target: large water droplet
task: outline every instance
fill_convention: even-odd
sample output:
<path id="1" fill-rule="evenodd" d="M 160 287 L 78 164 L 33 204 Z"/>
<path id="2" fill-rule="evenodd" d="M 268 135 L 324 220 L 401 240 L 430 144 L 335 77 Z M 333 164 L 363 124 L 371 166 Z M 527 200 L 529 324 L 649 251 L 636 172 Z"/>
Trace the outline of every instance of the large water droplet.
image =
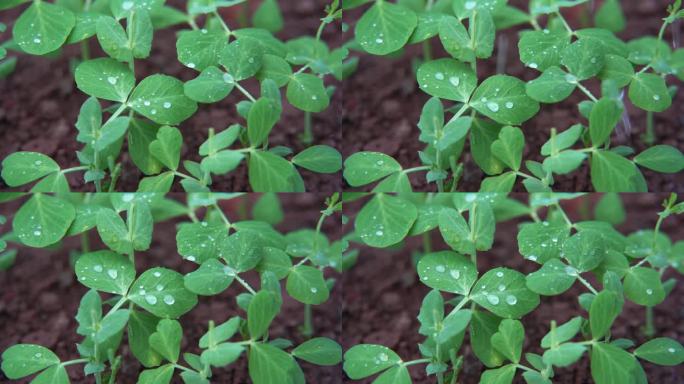
<path id="1" fill-rule="evenodd" d="M 383 353 L 382 353 L 378 356 L 381 361 L 386 362 L 390 359 L 389 358 L 387 354 Z"/>
<path id="2" fill-rule="evenodd" d="M 450 271 L 450 273 L 451 277 L 455 279 L 459 279 L 460 275 L 460 272 L 457 270 L 454 269 Z"/>
<path id="3" fill-rule="evenodd" d="M 487 105 L 488 109 L 492 111 L 493 112 L 497 112 L 499 109 L 499 105 L 497 103 L 493 102 L 488 102 Z"/>
<path id="4" fill-rule="evenodd" d="M 514 105 L 514 103 L 512 102 L 506 102 L 505 105 L 507 109 L 512 109 Z"/>
<path id="5" fill-rule="evenodd" d="M 646 292 L 648 295 L 652 295 L 653 294 L 653 290 L 649 288 L 649 289 L 646 290 Z"/>
<path id="6" fill-rule="evenodd" d="M 487 299 L 489 303 L 493 305 L 497 305 L 499 303 L 499 299 L 498 296 L 492 295 L 487 295 Z"/>
<path id="7" fill-rule="evenodd" d="M 107 81 L 112 85 L 116 85 L 117 81 L 117 79 L 118 78 L 114 77 L 111 76 L 107 78 Z"/>
<path id="8" fill-rule="evenodd" d="M 158 272 L 154 272 L 153 275 L 156 277 L 161 277 L 161 273 L 157 271 Z"/>
<path id="9" fill-rule="evenodd" d="M 660 96 L 658 95 L 654 95 L 653 98 L 655 101 L 659 101 L 660 100 Z"/>
<path id="10" fill-rule="evenodd" d="M 103 271 L 103 269 L 102 265 L 95 265 L 93 268 L 94 271 L 99 273 Z"/>
<path id="11" fill-rule="evenodd" d="M 445 267 L 442 265 L 437 265 L 439 266 L 435 266 L 437 267 L 435 268 L 437 272 L 441 273 L 445 272 Z"/>
<path id="12" fill-rule="evenodd" d="M 145 300 L 148 304 L 153 305 L 154 305 L 157 303 L 157 299 L 155 296 L 151 295 L 147 295 L 145 296 Z"/>
<path id="13" fill-rule="evenodd" d="M 118 277 L 118 273 L 117 270 L 113 269 L 109 269 L 107 272 L 108 276 L 113 279 L 116 279 Z"/>
<path id="14" fill-rule="evenodd" d="M 167 109 L 171 108 L 172 104 L 169 102 L 164 102 L 163 106 L 166 110 Z"/>
<path id="15" fill-rule="evenodd" d="M 500 271 L 496 273 L 496 276 L 499 277 L 503 277 L 504 275 L 505 274 L 501 271 Z"/>
<path id="16" fill-rule="evenodd" d="M 450 77 L 449 82 L 454 86 L 458 86 L 460 83 L 460 81 L 459 77 L 453 76 L 454 77 Z"/>
<path id="17" fill-rule="evenodd" d="M 506 298 L 506 303 L 510 305 L 515 305 L 517 303 L 517 299 L 516 297 L 512 295 L 508 295 Z"/>
<path id="18" fill-rule="evenodd" d="M 318 292 L 317 288 L 312 287 L 310 290 L 312 293 L 316 293 Z"/>
<path id="19" fill-rule="evenodd" d="M 163 299 L 164 303 L 166 303 L 168 305 L 173 305 L 175 302 L 175 300 L 173 296 L 169 295 L 165 295 Z"/>

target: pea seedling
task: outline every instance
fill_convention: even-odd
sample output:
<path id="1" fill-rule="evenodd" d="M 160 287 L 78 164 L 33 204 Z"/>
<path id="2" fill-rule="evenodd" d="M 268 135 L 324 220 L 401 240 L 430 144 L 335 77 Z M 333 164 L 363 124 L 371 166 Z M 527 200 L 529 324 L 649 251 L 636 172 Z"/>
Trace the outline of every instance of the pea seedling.
<path id="1" fill-rule="evenodd" d="M 427 170 L 426 181 L 437 184 L 438 191 L 456 191 L 464 164 L 458 163 L 468 139 L 471 157 L 486 176 L 479 187 L 481 192 L 510 192 L 520 177 L 527 192 L 550 192 L 554 183 L 554 175 L 571 174 L 588 159 L 593 187 L 600 192 L 640 192 L 649 189 L 639 167 L 663 173 L 678 173 L 684 170 L 684 156 L 679 149 L 669 145 L 654 145 L 653 113 L 665 111 L 671 106 L 676 87 L 668 87 L 666 79 L 676 77 L 684 81 L 684 49 L 672 50 L 663 38 L 667 28 L 684 16 L 679 0 L 669 7 L 657 37 L 647 36 L 624 42 L 612 33 L 624 28 L 625 21 L 618 0 L 605 1 L 597 14 L 594 28 L 572 29 L 561 13 L 562 8 L 587 5 L 589 1 L 530 1 L 528 13 L 506 4 L 506 0 L 402 1 L 395 3 L 384 0 L 376 0 L 357 22 L 355 32 L 357 46 L 373 55 L 386 55 L 397 52 L 407 45 L 423 43 L 425 56 L 416 73 L 419 89 L 433 97 L 424 105 L 418 126 L 425 149 L 419 153 L 422 165 L 407 169 L 387 155 L 375 152 L 363 152 L 351 155 L 345 162 L 345 180 L 354 188 L 382 180 L 375 188 L 375 192 L 404 192 L 412 189 L 407 174 Z M 579 112 L 589 122 L 570 121 L 561 133 L 551 127 L 549 139 L 540 150 L 544 162 L 522 161 L 525 144 L 524 123 L 539 113 L 541 104 L 557 104 L 568 97 L 578 89 L 590 99 L 579 103 Z M 490 58 L 495 50 L 496 31 L 528 23 L 535 29 L 520 32 L 518 47 L 520 60 L 529 69 L 540 73 L 539 77 L 528 82 L 505 74 L 505 65 L 498 69 L 500 73 L 484 79 L 478 78 L 478 61 Z M 620 121 L 628 119 L 624 101 L 625 87 L 630 103 L 647 112 L 647 149 L 633 157 L 635 149 L 625 146 L 611 146 L 611 138 Z M 429 47 L 432 38 L 438 38 L 449 57 L 432 59 Z M 601 94 L 597 97 L 582 83 L 594 79 L 601 80 Z M 352 8 L 371 1 L 353 1 L 344 7 Z M 542 18 L 548 21 L 544 29 L 539 24 Z M 529 172 L 522 171 L 523 163 Z"/>
<path id="2" fill-rule="evenodd" d="M 418 280 L 432 289 L 424 298 L 418 316 L 420 327 L 417 332 L 426 338 L 418 347 L 421 358 L 406 361 L 390 348 L 374 344 L 362 344 L 351 347 L 344 355 L 344 369 L 348 377 L 355 380 L 379 374 L 374 383 L 411 384 L 408 366 L 426 363 L 426 373 L 438 383 L 456 383 L 466 361 L 463 354 L 470 350 L 485 367 L 480 379 L 483 384 L 511 384 L 518 373 L 529 384 L 552 383 L 556 368 L 567 367 L 576 363 L 586 354 L 591 362 L 591 375 L 595 383 L 647 382 L 640 360 L 669 367 L 684 364 L 684 347 L 676 340 L 664 337 L 654 338 L 652 307 L 663 302 L 676 283 L 675 278 L 662 282 L 662 276 L 669 268 L 684 274 L 684 242 L 672 243 L 669 237 L 660 231 L 661 223 L 671 215 L 684 213 L 684 203 L 677 203 L 675 194 L 665 201 L 654 229 L 637 231 L 626 236 L 617 231 L 612 224 L 624 218 L 622 203 L 618 195 L 606 195 L 597 206 L 595 220 L 572 222 L 561 207 L 562 200 L 578 198 L 567 194 L 530 194 L 528 205 L 499 194 L 376 194 L 358 213 L 355 220 L 355 238 L 366 245 L 381 248 L 399 244 L 408 236 L 425 236 L 427 246 L 416 265 Z M 537 308 L 544 297 L 561 295 L 576 284 L 581 284 L 587 291 L 579 296 L 579 304 L 589 315 L 578 315 L 562 325 L 551 322 L 549 332 L 541 341 L 542 354 L 522 353 L 526 331 L 520 319 Z M 528 215 L 533 220 L 520 224 L 517 236 L 519 253 L 528 261 L 539 265 L 539 269 L 526 275 L 513 269 L 501 266 L 482 272 L 477 269 L 477 254 L 492 249 L 497 222 Z M 635 348 L 635 341 L 627 338 L 612 339 L 611 328 L 627 300 L 647 309 L 645 333 L 649 340 Z M 432 251 L 429 234 L 437 229 L 450 250 Z M 464 346 L 465 333 L 469 333 L 469 349 Z"/>
<path id="3" fill-rule="evenodd" d="M 304 191 L 305 186 L 297 167 L 320 173 L 335 173 L 341 169 L 341 156 L 333 147 L 322 145 L 312 146 L 291 157 L 293 150 L 284 146 L 269 147 L 269 135 L 281 118 L 282 106 L 281 88 L 286 87 L 286 98 L 291 105 L 305 112 L 306 134 L 311 142 L 311 113 L 323 112 L 328 106 L 333 87 L 326 87 L 324 79 L 333 76 L 341 79 L 342 63 L 348 51 L 343 48 L 331 50 L 321 38 L 324 28 L 342 16 L 336 0 L 327 7 L 315 37 L 303 36 L 284 42 L 277 39 L 272 33 L 282 28 L 283 22 L 277 0 L 265 0 L 254 15 L 254 27 L 231 29 L 219 14 L 219 9 L 239 5 L 245 1 L 189 1 L 185 12 L 164 5 L 164 1 L 87 1 L 80 5 L 68 7 L 43 1 L 34 1 L 16 21 L 13 30 L 14 41 L 24 52 L 40 55 L 55 51 L 65 44 L 80 42 L 94 36 L 108 57 L 91 59 L 84 53 L 84 60 L 75 69 L 75 81 L 79 89 L 91 97 L 82 105 L 76 126 L 78 133 L 77 140 L 84 148 L 77 153 L 81 166 L 64 169 L 44 154 L 20 151 L 3 160 L 3 180 L 12 188 L 40 180 L 33 188 L 33 192 L 64 192 L 70 190 L 64 174 L 85 171 L 84 181 L 94 183 L 97 191 L 114 191 L 122 169 L 118 161 L 125 140 L 132 163 L 146 176 L 137 187 L 140 192 L 168 192 L 178 177 L 185 192 L 208 192 L 214 177 L 228 174 L 246 161 L 251 189 L 260 192 L 287 192 Z M 219 132 L 209 128 L 209 136 L 199 150 L 201 162 L 181 161 L 183 134 L 177 126 L 195 114 L 199 103 L 217 103 L 236 90 L 246 98 L 235 105 L 246 126 L 235 124 Z M 185 82 L 158 72 L 138 81 L 135 72 L 135 60 L 149 57 L 155 29 L 186 22 L 192 29 L 179 31 L 176 43 L 178 60 L 186 67 L 198 72 L 198 77 Z M 253 78 L 261 83 L 260 96 L 253 96 L 243 85 Z M 103 122 L 103 112 L 109 112 L 109 117 Z M 197 25 L 198 19 L 205 20 L 202 27 Z M 103 100 L 110 105 L 103 110 Z"/>
<path id="4" fill-rule="evenodd" d="M 254 220 L 230 221 L 219 205 L 221 200 L 239 198 L 234 194 L 188 194 L 185 204 L 166 198 L 161 194 L 97 194 L 88 195 L 32 195 L 12 217 L 12 231 L 16 242 L 24 246 L 42 248 L 55 245 L 64 238 L 72 236 L 86 237 L 95 230 L 107 248 L 93 251 L 86 240 L 75 262 L 75 279 L 90 290 L 82 297 L 76 318 L 83 341 L 77 345 L 78 358 L 69 361 L 40 345 L 24 344 L 12 346 L 2 353 L 2 371 L 11 380 L 38 374 L 32 382 L 69 383 L 66 367 L 83 363 L 85 375 L 99 383 L 115 383 L 122 360 L 121 349 L 126 347 L 143 367 L 137 383 L 169 383 L 177 375 L 186 383 L 210 383 L 213 369 L 228 366 L 244 355 L 248 361 L 249 375 L 255 384 L 296 383 L 305 382 L 299 360 L 322 366 L 338 365 L 343 357 L 341 347 L 331 339 L 314 335 L 311 307 L 326 302 L 335 279 L 325 278 L 324 271 L 331 268 L 341 271 L 347 263 L 346 242 L 329 240 L 322 230 L 324 220 L 341 210 L 341 203 L 335 195 L 328 199 L 315 229 L 299 229 L 282 235 L 270 225 L 283 219 L 280 202 L 276 195 L 264 195 L 254 207 Z M 181 353 L 183 330 L 178 318 L 192 310 L 203 296 L 217 295 L 235 283 L 245 290 L 235 297 L 238 307 L 245 311 L 247 317 L 235 316 L 224 322 L 209 320 L 207 332 L 199 341 L 200 353 Z M 178 253 L 187 262 L 196 264 L 198 268 L 185 275 L 165 267 L 155 267 L 142 271 L 136 268 L 136 259 L 150 248 L 155 222 L 186 216 L 191 220 L 178 223 L 176 237 Z M 286 339 L 269 339 L 269 328 L 280 311 L 283 298 L 280 280 L 285 280 L 285 290 L 291 297 L 307 306 L 306 324 L 308 340 L 293 348 L 293 342 Z M 250 273 L 260 275 L 260 287 L 253 287 L 243 276 Z M 123 345 L 123 334 L 127 334 L 127 347 Z"/>

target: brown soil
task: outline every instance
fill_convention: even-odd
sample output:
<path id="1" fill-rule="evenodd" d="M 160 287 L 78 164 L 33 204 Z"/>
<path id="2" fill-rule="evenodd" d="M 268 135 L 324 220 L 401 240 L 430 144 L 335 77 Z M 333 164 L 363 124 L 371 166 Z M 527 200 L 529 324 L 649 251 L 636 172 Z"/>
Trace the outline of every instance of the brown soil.
<path id="1" fill-rule="evenodd" d="M 421 45 L 408 46 L 401 57 L 382 57 L 354 52 L 360 59 L 358 71 L 344 82 L 343 134 L 345 139 L 343 150 L 344 157 L 360 151 L 379 151 L 394 157 L 405 169 L 422 165 L 417 153 L 426 146 L 418 140 L 419 131 L 417 125 L 422 107 L 430 97 L 418 89 L 413 68 L 415 61 L 422 58 Z M 550 127 L 557 127 L 561 132 L 580 120 L 584 125 L 589 123 L 578 113 L 577 104 L 586 98 L 578 91 L 560 104 L 543 104 L 539 114 L 522 125 L 526 140 L 526 147 L 523 159 L 541 161 L 540 148 L 550 137 Z M 667 5 L 672 2 L 665 0 L 622 2 L 628 21 L 627 27 L 619 36 L 625 41 L 646 35 L 657 36 Z M 537 72 L 523 66 L 519 59 L 517 45 L 517 33 L 528 26 L 523 26 L 499 33 L 493 58 L 478 63 L 478 75 L 481 80 L 496 73 L 496 57 L 504 41 L 509 48 L 503 54 L 506 58 L 506 73 L 527 81 L 539 76 Z M 684 123 L 684 95 L 680 91 L 669 110 L 655 115 L 656 144 L 668 144 L 680 148 L 684 148 L 684 132 L 680 129 Z M 646 131 L 646 113 L 633 106 L 625 98 L 633 130 L 625 139 L 613 139 L 614 145 L 629 145 L 636 149 L 637 153 L 647 148 L 640 137 Z M 556 177 L 555 191 L 593 191 L 587 163 L 571 175 Z M 666 175 L 644 170 L 649 191 L 684 191 L 684 174 Z M 458 190 L 478 191 L 484 175 L 471 157 L 467 143 L 460 161 L 464 162 L 464 172 Z M 436 190 L 435 183 L 427 185 L 424 171 L 410 175 L 414 190 L 419 191 Z M 355 23 L 367 6 L 345 13 L 345 22 L 351 25 L 345 36 L 347 40 L 352 39 Z M 442 49 L 438 39 L 432 39 L 434 57 L 449 57 Z M 581 15 L 569 16 L 571 25 L 576 29 L 583 27 Z M 523 9 L 527 9 L 528 0 L 509 1 L 509 3 Z M 597 82 L 587 84 L 595 95 L 601 87 Z M 519 179 L 515 191 L 525 192 Z M 669 29 L 664 41 L 671 41 Z M 670 82 L 679 86 L 682 82 Z"/>
<path id="2" fill-rule="evenodd" d="M 80 165 L 76 156 L 82 145 L 75 140 L 77 132 L 74 125 L 81 105 L 87 98 L 75 85 L 69 64 L 80 56 L 79 46 L 73 45 L 66 48 L 62 56 L 51 58 L 19 54 L 16 71 L 6 79 L 0 80 L 0 128 L 0 159 L 18 151 L 37 151 L 52 157 L 64 168 Z M 222 130 L 235 123 L 245 124 L 233 106 L 244 98 L 236 91 L 219 103 L 202 105 L 194 116 L 180 125 L 185 141 L 180 158 L 199 161 L 198 148 L 207 137 L 210 126 Z M 184 81 L 194 78 L 197 73 L 183 66 L 177 59 L 175 44 L 176 32 L 187 27 L 178 26 L 155 33 L 151 57 L 136 63 L 136 73 L 138 80 L 157 72 L 172 75 Z M 327 0 L 303 0 L 295 2 L 281 2 L 286 26 L 277 36 L 284 40 L 306 35 L 315 35 Z M 284 145 L 291 148 L 297 153 L 305 148 L 298 137 L 304 130 L 304 113 L 285 103 L 282 119 L 273 130 L 269 140 L 272 146 Z M 331 102 L 331 107 L 322 113 L 313 115 L 314 143 L 340 147 L 339 108 L 342 93 L 338 91 Z M 326 192 L 340 190 L 341 177 L 337 174 L 324 175 L 300 170 L 308 191 Z M 216 191 L 250 191 L 245 164 L 229 175 L 216 177 L 212 189 Z M 143 175 L 132 162 L 124 146 L 121 159 L 123 170 L 117 189 L 121 191 L 135 191 Z M 11 28 L 19 13 L 19 8 L 0 14 L 0 21 L 8 25 L 8 30 L 0 36 L 1 41 L 11 38 Z M 333 47 L 339 46 L 339 25 L 327 26 L 323 38 Z M 92 190 L 92 184 L 85 186 L 80 172 L 69 179 L 73 191 Z M 258 94 L 258 84 L 251 79 L 244 85 L 250 92 Z M 90 40 L 93 57 L 103 56 L 96 41 Z M 232 14 L 226 13 L 229 25 L 236 26 L 238 22 Z M 177 0 L 168 3 L 177 7 L 184 7 L 185 2 Z M 174 191 L 183 191 L 177 181 Z M 0 181 L 0 189 L 8 188 Z"/>
<path id="3" fill-rule="evenodd" d="M 75 333 L 77 325 L 74 319 L 81 298 L 88 289 L 76 282 L 69 256 L 80 249 L 79 238 L 68 238 L 60 248 L 51 250 L 20 248 L 16 263 L 10 270 L 0 273 L 0 334 L 0 352 L 17 343 L 34 343 L 50 348 L 63 360 L 79 358 L 75 345 L 83 339 Z M 245 290 L 236 283 L 220 295 L 200 298 L 198 306 L 180 319 L 185 332 L 181 351 L 195 353 L 200 352 L 197 346 L 200 337 L 206 332 L 209 319 L 219 324 L 234 316 L 246 317 L 246 313 L 238 308 L 234 298 Z M 139 254 L 137 258 L 138 270 L 144 270 L 154 266 L 163 266 L 186 274 L 196 268 L 177 256 L 175 238 L 177 220 L 156 225 L 151 250 Z M 277 227 L 283 233 L 298 229 L 315 227 L 325 196 L 313 194 L 281 195 L 285 213 L 283 224 Z M 284 294 L 282 311 L 274 321 L 270 331 L 272 338 L 287 338 L 298 344 L 305 340 L 298 330 L 303 321 L 303 305 Z M 338 340 L 340 330 L 341 286 L 336 286 L 327 302 L 313 308 L 315 335 Z M 249 383 L 245 356 L 226 368 L 214 370 L 213 383 Z M 301 361 L 308 382 L 327 384 L 340 383 L 341 367 L 320 367 Z M 123 362 L 117 383 L 135 383 L 142 368 L 131 354 L 124 339 L 122 352 Z M 339 216 L 326 220 L 322 231 L 332 239 L 339 238 Z M 232 221 L 242 218 L 239 204 L 224 202 L 224 211 Z M 85 379 L 80 365 L 69 368 L 72 383 L 91 383 L 93 378 Z M 17 204 L 0 205 L 0 213 L 6 215 L 11 223 L 11 213 Z M 259 287 L 258 274 L 247 274 L 246 279 L 252 286 Z M 92 249 L 102 249 L 97 235 L 91 233 Z M 240 198 L 248 207 L 257 195 Z M 9 223 L 0 228 L 3 234 L 9 230 Z M 339 275 L 329 272 L 326 277 L 339 279 Z M 0 371 L 0 382 L 9 382 Z M 182 201 L 183 195 L 179 194 L 174 197 Z M 11 382 L 28 383 L 29 380 Z M 180 384 L 180 378 L 173 381 Z"/>
<path id="4" fill-rule="evenodd" d="M 417 319 L 421 303 L 429 288 L 418 281 L 411 255 L 422 252 L 421 237 L 407 239 L 405 247 L 385 250 L 362 247 L 358 264 L 343 276 L 344 298 L 342 344 L 345 350 L 356 344 L 365 343 L 382 344 L 394 350 L 406 361 L 421 358 L 417 345 L 425 339 L 417 333 L 419 326 Z M 588 316 L 577 302 L 578 295 L 587 291 L 577 283 L 572 289 L 562 295 L 542 298 L 540 307 L 522 319 L 526 334 L 523 352 L 541 353 L 540 340 L 548 332 L 551 320 L 555 320 L 560 324 L 578 315 Z M 538 268 L 533 263 L 525 261 L 517 251 L 517 227 L 520 221 L 514 220 L 498 224 L 492 251 L 478 253 L 478 269 L 484 271 L 503 265 L 528 274 Z M 680 282 L 665 302 L 655 307 L 655 323 L 658 335 L 684 341 L 684 287 Z M 625 234 L 639 229 L 653 228 L 657 219 L 656 212 L 666 195 L 646 194 L 622 195 L 628 209 L 627 221 L 618 228 Z M 640 331 L 644 318 L 644 308 L 628 303 L 612 329 L 614 338 L 631 338 L 639 344 L 645 340 Z M 553 382 L 557 384 L 582 384 L 591 382 L 588 358 L 584 355 L 579 363 L 569 368 L 557 370 Z M 650 383 L 675 384 L 684 382 L 684 367 L 663 367 L 643 362 Z M 483 366 L 475 357 L 466 339 L 460 352 L 465 356 L 463 369 L 458 383 L 469 384 L 478 383 Z M 665 220 L 662 230 L 671 236 L 673 241 L 684 239 L 684 220 L 678 216 Z M 433 383 L 436 379 L 426 377 L 423 364 L 411 368 L 414 383 Z M 583 220 L 581 204 L 577 201 L 564 205 L 572 221 Z M 433 230 L 433 250 L 448 250 L 440 235 Z M 526 195 L 521 194 L 515 197 L 526 202 Z M 348 382 L 370 384 L 371 380 Z M 664 279 L 676 276 L 671 270 Z M 515 383 L 524 383 L 519 377 Z M 359 205 L 348 209 L 353 212 Z M 349 229 L 354 225 L 350 220 Z"/>

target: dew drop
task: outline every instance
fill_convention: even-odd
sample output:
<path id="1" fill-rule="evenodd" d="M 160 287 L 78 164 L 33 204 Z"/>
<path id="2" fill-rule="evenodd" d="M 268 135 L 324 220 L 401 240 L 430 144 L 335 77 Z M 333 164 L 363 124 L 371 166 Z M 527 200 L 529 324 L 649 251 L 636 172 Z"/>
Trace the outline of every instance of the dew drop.
<path id="1" fill-rule="evenodd" d="M 514 103 L 512 102 L 507 102 L 506 101 L 505 106 L 508 109 L 512 109 L 514 105 Z"/>
<path id="2" fill-rule="evenodd" d="M 382 353 L 379 355 L 379 359 L 384 362 L 387 362 L 389 359 L 388 355 L 384 353 Z"/>
<path id="3" fill-rule="evenodd" d="M 161 291 L 165 288 L 160 284 L 156 286 L 156 290 L 159 291 Z"/>
<path id="4" fill-rule="evenodd" d="M 487 105 L 488 109 L 489 109 L 493 112 L 497 112 L 499 109 L 499 105 L 497 103 L 493 102 L 488 102 Z"/>
<path id="5" fill-rule="evenodd" d="M 39 358 L 42 357 L 42 353 L 39 352 L 34 355 L 35 358 Z"/>
<path id="6" fill-rule="evenodd" d="M 107 78 L 107 81 L 112 85 L 116 85 L 117 81 L 117 79 L 118 78 L 114 77 L 111 76 Z"/>
<path id="7" fill-rule="evenodd" d="M 226 73 L 226 74 L 223 75 L 223 81 L 226 83 L 230 84 L 234 83 L 234 77 L 231 75 Z"/>
<path id="8" fill-rule="evenodd" d="M 476 2 L 474 1 L 467 1 L 464 5 L 467 10 L 471 10 L 475 8 L 476 4 Z"/>
<path id="9" fill-rule="evenodd" d="M 164 108 L 167 109 L 171 108 L 172 104 L 169 102 L 165 102 L 163 105 Z"/>
<path id="10" fill-rule="evenodd" d="M 102 265 L 95 265 L 93 268 L 94 271 L 99 273 L 103 271 L 103 269 Z"/>
<path id="11" fill-rule="evenodd" d="M 498 286 L 498 290 L 500 291 L 504 291 L 506 289 L 505 285 L 502 284 Z"/>
<path id="12" fill-rule="evenodd" d="M 374 41 L 378 44 L 382 44 L 384 41 L 382 38 L 378 38 Z"/>
<path id="13" fill-rule="evenodd" d="M 655 101 L 659 101 L 660 100 L 660 96 L 658 95 L 654 95 L 653 98 Z"/>
<path id="14" fill-rule="evenodd" d="M 528 66 L 533 69 L 537 69 L 538 68 L 538 64 L 537 64 L 533 62 L 528 65 Z"/>
<path id="15" fill-rule="evenodd" d="M 381 236 L 383 235 L 383 231 L 379 230 L 375 232 L 376 236 Z"/>
<path id="16" fill-rule="evenodd" d="M 668 352 L 673 353 L 675 353 L 675 349 L 673 348 L 668 348 Z"/>
<path id="17" fill-rule="evenodd" d="M 435 78 L 438 80 L 444 80 L 444 78 L 445 78 L 443 73 L 439 72 L 438 71 L 435 75 Z"/>
<path id="18" fill-rule="evenodd" d="M 455 279 L 459 279 L 460 275 L 460 273 L 459 271 L 454 269 L 455 270 L 451 270 L 450 273 L 451 277 Z"/>
<path id="19" fill-rule="evenodd" d="M 123 1 L 122 7 L 124 10 L 128 10 L 132 9 L 133 5 L 134 5 L 132 1 L 125 1 L 124 3 Z"/>
<path id="20" fill-rule="evenodd" d="M 449 82 L 454 86 L 458 86 L 460 83 L 460 81 L 459 77 L 453 76 L 454 77 L 450 77 Z"/>
<path id="21" fill-rule="evenodd" d="M 152 104 L 148 101 L 145 101 L 142 103 L 146 106 L 150 106 Z"/>
<path id="22" fill-rule="evenodd" d="M 156 277 L 161 277 L 161 273 L 159 272 L 155 272 L 152 274 Z"/>
<path id="23" fill-rule="evenodd" d="M 443 265 L 439 265 L 437 266 L 436 266 L 435 270 L 440 273 L 446 272 L 444 271 L 446 270 L 445 267 Z"/>
<path id="24" fill-rule="evenodd" d="M 39 38 L 34 38 L 33 42 L 37 44 L 41 43 L 41 39 Z"/>
<path id="25" fill-rule="evenodd" d="M 508 295 L 506 298 L 506 303 L 510 305 L 515 305 L 517 303 L 517 299 L 516 297 L 512 295 Z"/>
<path id="26" fill-rule="evenodd" d="M 39 236 L 41 235 L 41 231 L 37 230 L 33 232 L 34 236 Z"/>
<path id="27" fill-rule="evenodd" d="M 151 295 L 147 295 L 145 296 L 145 300 L 148 304 L 153 305 L 154 305 L 157 303 L 157 299 L 155 296 Z"/>
<path id="28" fill-rule="evenodd" d="M 168 305 L 173 305 L 175 302 L 175 300 L 173 296 L 169 295 L 165 295 L 163 299 L 164 303 L 166 303 Z"/>
<path id="29" fill-rule="evenodd" d="M 501 271 L 500 271 L 496 273 L 496 276 L 499 277 L 503 277 L 504 275 L 505 274 Z"/>
<path id="30" fill-rule="evenodd" d="M 317 288 L 312 287 L 310 290 L 312 293 L 316 293 L 318 292 Z"/>
<path id="31" fill-rule="evenodd" d="M 189 256 L 185 259 L 192 262 L 195 262 L 196 260 L 197 259 L 193 256 Z"/>
<path id="32" fill-rule="evenodd" d="M 194 63 L 188 63 L 187 66 L 192 69 L 194 69 L 196 66 L 196 64 Z"/>
<path id="33" fill-rule="evenodd" d="M 499 299 L 497 296 L 493 295 L 487 295 L 487 299 L 489 303 L 493 305 L 497 305 L 499 303 Z"/>
<path id="34" fill-rule="evenodd" d="M 116 279 L 118 276 L 118 271 L 114 269 L 109 269 L 107 272 L 108 276 L 113 279 Z"/>
<path id="35" fill-rule="evenodd" d="M 33 163 L 37 166 L 40 166 L 42 163 L 42 161 L 38 160 Z"/>
<path id="36" fill-rule="evenodd" d="M 648 295 L 652 295 L 653 294 L 653 290 L 649 288 L 649 289 L 646 290 L 646 292 Z"/>

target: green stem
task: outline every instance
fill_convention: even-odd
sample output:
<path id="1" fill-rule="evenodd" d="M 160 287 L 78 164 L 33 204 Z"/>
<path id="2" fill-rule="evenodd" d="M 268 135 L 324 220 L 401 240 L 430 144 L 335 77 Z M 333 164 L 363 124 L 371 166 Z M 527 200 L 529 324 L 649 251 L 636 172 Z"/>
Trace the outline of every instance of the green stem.
<path id="1" fill-rule="evenodd" d="M 239 282 L 243 287 L 248 290 L 251 294 L 256 295 L 257 292 L 244 280 L 237 275 L 237 272 L 234 276 L 235 280 Z"/>
<path id="2" fill-rule="evenodd" d="M 68 366 L 73 365 L 84 363 L 88 363 L 89 361 L 89 359 L 88 359 L 82 358 L 84 359 L 76 359 L 60 363 L 61 366 L 64 367 Z"/>
<path id="3" fill-rule="evenodd" d="M 577 82 L 576 84 L 579 89 L 589 97 L 592 101 L 597 102 L 598 100 L 588 89 L 581 84 L 582 83 Z"/>
<path id="4" fill-rule="evenodd" d="M 577 279 L 595 295 L 598 295 L 598 292 L 588 281 L 581 277 L 579 273 L 577 273 Z"/>
<path id="5" fill-rule="evenodd" d="M 232 33 L 230 29 L 223 19 L 215 9 L 212 13 L 219 21 L 225 31 L 227 36 L 230 36 Z"/>
<path id="6" fill-rule="evenodd" d="M 428 254 L 432 252 L 432 243 L 431 238 L 430 231 L 423 233 L 422 238 L 423 246 L 423 250 L 425 254 Z"/>
<path id="7" fill-rule="evenodd" d="M 466 296 L 465 296 L 452 310 L 449 315 L 453 314 L 457 312 L 461 309 L 470 301 L 470 297 Z"/>
<path id="8" fill-rule="evenodd" d="M 312 312 L 312 308 L 310 304 L 305 304 L 304 309 L 304 323 L 302 329 L 302 334 L 306 337 L 308 338 L 312 336 L 314 331 L 313 329 Z"/>
<path id="9" fill-rule="evenodd" d="M 256 99 L 245 89 L 236 81 L 237 82 L 234 82 L 235 87 L 249 99 L 250 101 L 255 102 L 256 102 Z"/>
<path id="10" fill-rule="evenodd" d="M 304 132 L 302 136 L 302 142 L 307 145 L 311 144 L 313 140 L 312 125 L 312 113 L 310 112 L 305 112 L 304 117 Z"/>
<path id="11" fill-rule="evenodd" d="M 402 362 L 401 365 L 405 366 L 403 367 L 408 367 L 408 366 L 426 363 L 430 363 L 431 361 L 431 359 L 416 359 L 418 360 L 414 360 L 406 362 Z"/>
<path id="12" fill-rule="evenodd" d="M 574 225 L 568 217 L 567 215 L 561 206 L 560 203 L 556 202 L 555 206 L 561 214 L 566 224 L 569 228 L 573 228 L 575 226 Z"/>
<path id="13" fill-rule="evenodd" d="M 218 205 L 218 203 L 214 203 L 214 208 L 218 211 L 220 216 L 222 220 L 225 224 L 227 229 L 230 231 L 231 227 L 232 229 L 232 225 L 231 223 L 225 214 L 222 210 Z"/>
<path id="14" fill-rule="evenodd" d="M 128 300 L 129 299 L 125 296 L 123 296 L 109 311 L 105 316 L 105 318 L 111 314 L 115 312 L 125 304 Z"/>
<path id="15" fill-rule="evenodd" d="M 649 338 L 654 336 L 655 334 L 654 317 L 653 311 L 653 307 L 647 305 L 646 310 L 646 322 L 645 326 L 644 333 Z"/>
<path id="16" fill-rule="evenodd" d="M 422 171 L 426 170 L 430 170 L 432 168 L 429 166 L 418 166 L 420 167 L 416 167 L 407 169 L 400 171 L 406 174 Z"/>
<path id="17" fill-rule="evenodd" d="M 448 126 L 448 124 L 453 122 L 463 115 L 470 107 L 468 104 L 464 104 L 449 121 L 447 124 Z"/>
<path id="18" fill-rule="evenodd" d="M 653 112 L 649 111 L 647 113 L 647 130 L 644 136 L 644 142 L 650 146 L 654 144 L 655 140 L 654 123 L 654 116 Z"/>
<path id="19" fill-rule="evenodd" d="M 573 35 L 574 33 L 574 32 L 567 22 L 565 18 L 563 16 L 560 11 L 555 11 L 556 14 L 559 18 L 570 35 Z"/>
<path id="20" fill-rule="evenodd" d="M 81 241 L 81 249 L 82 253 L 88 253 L 90 250 L 90 246 L 89 233 L 90 232 L 86 231 L 80 234 Z"/>

